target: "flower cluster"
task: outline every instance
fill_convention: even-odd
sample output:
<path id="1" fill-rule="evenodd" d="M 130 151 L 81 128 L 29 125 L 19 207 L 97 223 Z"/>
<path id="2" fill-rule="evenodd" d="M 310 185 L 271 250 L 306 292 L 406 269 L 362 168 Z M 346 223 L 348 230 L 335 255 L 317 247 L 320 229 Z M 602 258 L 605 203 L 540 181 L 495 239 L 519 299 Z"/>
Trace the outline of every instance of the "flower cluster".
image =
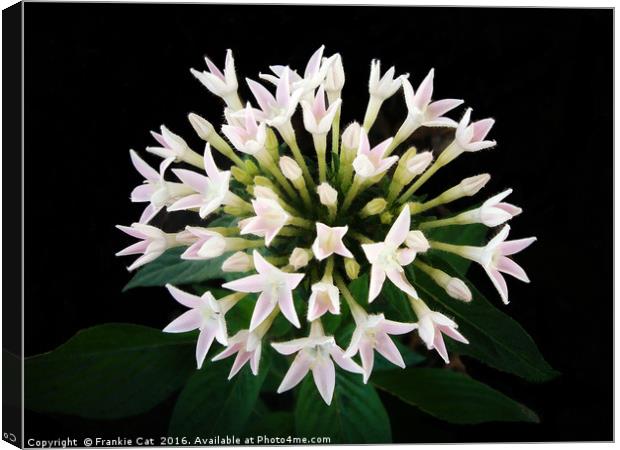
<path id="1" fill-rule="evenodd" d="M 468 344 L 453 320 L 427 306 L 405 267 L 414 265 L 454 298 L 468 303 L 473 297 L 466 283 L 434 266 L 423 255 L 430 249 L 448 252 L 478 263 L 486 271 L 504 303 L 508 303 L 508 291 L 503 272 L 527 283 L 525 271 L 509 257 L 530 245 L 536 238 L 507 240 L 510 227 L 505 223 L 522 210 L 504 201 L 511 189 L 490 197 L 478 207 L 444 219 L 426 213 L 439 206 L 477 194 L 491 179 L 487 173 L 466 178 L 437 196 L 420 196 L 419 190 L 431 176 L 465 152 L 476 152 L 496 145 L 486 137 L 495 122 L 490 118 L 471 122 L 472 108 L 467 109 L 459 122 L 444 116 L 464 102 L 456 99 L 432 100 L 434 71 L 430 71 L 415 91 L 406 74 L 397 77 L 393 66 L 382 75 L 379 60 L 371 62 L 368 104 L 362 125 L 353 121 L 340 134 L 341 94 L 346 79 L 340 54 L 323 58 L 323 46 L 312 55 L 302 74 L 286 66 L 270 66 L 271 73 L 258 75 L 263 81 L 245 79 L 255 103 L 241 101 L 232 51 L 228 51 L 223 72 L 207 57 L 207 71 L 191 71 L 211 93 L 223 99 L 225 123 L 219 129 L 197 114 L 189 114 L 190 124 L 206 144 L 202 155 L 192 150 L 185 140 L 162 125 L 160 133 L 151 133 L 158 144 L 145 150 L 163 159 L 157 171 L 131 150 L 131 161 L 145 181 L 133 190 L 130 200 L 147 204 L 138 222 L 120 229 L 139 241 L 117 254 L 139 256 L 128 269 L 132 270 L 150 262 L 172 247 L 186 247 L 181 259 L 206 260 L 223 256 L 222 273 L 232 276 L 221 286 L 231 293 L 217 300 L 210 291 L 197 296 L 168 284 L 171 295 L 188 310 L 163 330 L 172 333 L 200 330 L 195 354 L 199 369 L 215 340 L 225 348 L 212 359 L 216 361 L 236 355 L 229 377 L 234 376 L 248 361 L 254 375 L 259 371 L 261 348 L 276 317 L 282 314 L 293 327 L 307 329 L 307 336 L 270 345 L 282 355 L 296 355 L 279 388 L 279 393 L 295 387 L 310 370 L 324 402 L 331 403 L 335 382 L 335 364 L 368 380 L 373 368 L 375 351 L 397 366 L 406 366 L 391 336 L 416 331 L 425 344 L 449 362 L 443 335 Z M 474 223 L 503 228 L 483 247 L 456 245 L 427 238 L 436 227 Z M 406 295 L 418 322 L 404 323 L 386 319 L 382 313 L 370 312 L 368 305 L 379 297 L 385 283 L 391 283 Z M 384 102 L 402 89 L 408 114 L 392 138 L 372 143 L 371 131 Z M 419 129 L 433 127 L 453 128 L 452 140 L 443 151 L 421 151 L 404 145 Z M 161 211 L 195 211 L 205 223 L 171 233 L 147 224 Z M 329 315 L 340 315 L 345 303 L 356 326 L 347 347 L 326 332 L 321 321 Z M 255 302 L 248 327 L 228 337 L 226 316 L 240 302 Z M 362 273 L 369 273 L 368 298 L 354 298 L 347 284 Z M 213 149 L 231 161 L 230 170 L 220 170 L 213 157 Z M 214 217 L 231 216 L 227 224 L 212 224 Z M 301 307 L 294 302 L 294 292 L 305 293 Z M 300 108 L 303 127 L 292 125 Z M 307 312 L 300 321 L 299 309 Z"/>

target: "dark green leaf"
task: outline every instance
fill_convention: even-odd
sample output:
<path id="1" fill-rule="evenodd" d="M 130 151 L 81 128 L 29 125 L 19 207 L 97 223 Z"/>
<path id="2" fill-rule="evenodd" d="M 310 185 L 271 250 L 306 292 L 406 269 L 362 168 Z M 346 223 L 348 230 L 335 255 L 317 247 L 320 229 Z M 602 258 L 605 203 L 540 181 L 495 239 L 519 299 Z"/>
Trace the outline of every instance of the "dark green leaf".
<path id="1" fill-rule="evenodd" d="M 207 260 L 184 260 L 179 257 L 185 251 L 185 247 L 177 247 L 168 250 L 157 259 L 139 269 L 135 275 L 123 289 L 123 291 L 137 287 L 156 286 L 163 286 L 169 283 L 175 285 L 181 285 L 197 283 L 212 279 L 222 278 L 224 274 L 221 270 L 221 266 L 224 260 L 230 255 L 227 253 L 219 257 Z"/>
<path id="2" fill-rule="evenodd" d="M 459 325 L 459 331 L 470 341 L 468 345 L 459 343 L 449 339 L 445 340 L 451 350 L 476 358 L 498 369 L 518 375 L 528 380 L 538 382 L 547 381 L 558 374 L 544 359 L 533 340 L 521 326 L 510 317 L 492 305 L 471 283 L 467 283 L 473 295 L 473 299 L 469 304 L 452 298 L 423 272 L 411 266 L 407 268 L 408 272 L 414 271 L 417 278 L 416 287 L 419 293 L 432 309 L 438 310 L 453 318 Z M 433 265 L 466 281 L 464 276 L 444 262 L 435 257 Z"/>
<path id="3" fill-rule="evenodd" d="M 268 364 L 264 357 L 261 361 L 259 375 L 253 376 L 247 363 L 232 380 L 227 380 L 233 358 L 227 361 L 208 364 L 192 376 L 181 393 L 173 411 L 169 431 L 172 436 L 186 436 L 193 440 L 196 437 L 210 438 L 209 437 L 239 434 L 243 433 L 247 422 L 255 407 L 259 396 L 261 386 L 269 369 Z"/>
<path id="4" fill-rule="evenodd" d="M 463 374 L 443 369 L 419 368 L 411 368 L 403 370 L 396 370 L 373 373 L 371 380 L 376 386 L 398 397 L 404 401 L 419 408 L 430 415 L 452 423 L 465 424 L 475 424 L 494 421 L 512 421 L 539 422 L 537 415 L 528 408 L 486 385 L 474 380 Z"/>
<path id="5" fill-rule="evenodd" d="M 294 416 L 292 412 L 276 411 L 278 412 L 269 412 L 260 417 L 255 421 L 249 423 L 246 431 L 245 436 L 252 437 L 265 436 L 269 438 L 279 437 L 284 438 L 295 435 Z"/>
<path id="6" fill-rule="evenodd" d="M 91 418 L 110 419 L 134 415 L 151 409 L 180 388 L 195 370 L 194 348 L 196 343 L 196 333 L 168 334 L 156 329 L 130 324 L 107 324 L 83 330 L 54 351 L 25 359 L 25 403 L 27 408 L 37 411 L 70 414 Z"/>
<path id="7" fill-rule="evenodd" d="M 425 232 L 427 239 L 459 245 L 482 246 L 486 243 L 486 237 L 488 233 L 488 228 L 482 224 L 470 224 L 466 225 L 455 225 L 431 229 Z M 441 256 L 461 273 L 465 274 L 470 266 L 471 261 L 449 253 L 442 252 Z"/>
<path id="8" fill-rule="evenodd" d="M 360 374 L 351 374 L 338 371 L 334 395 L 331 406 L 327 406 L 318 392 L 310 374 L 306 377 L 299 392 L 295 409 L 295 424 L 298 437 L 331 437 L 331 444 L 340 443 L 352 444 L 357 443 L 389 443 L 392 439 L 389 418 L 376 392 L 372 386 L 363 384 Z"/>

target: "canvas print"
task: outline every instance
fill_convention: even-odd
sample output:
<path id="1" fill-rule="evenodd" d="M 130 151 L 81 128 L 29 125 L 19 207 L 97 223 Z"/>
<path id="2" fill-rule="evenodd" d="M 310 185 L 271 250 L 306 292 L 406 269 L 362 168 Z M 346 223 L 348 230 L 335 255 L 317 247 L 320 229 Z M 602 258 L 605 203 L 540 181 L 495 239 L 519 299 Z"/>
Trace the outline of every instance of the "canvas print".
<path id="1" fill-rule="evenodd" d="M 24 397 L 4 406 L 5 415 L 25 411 L 17 445 L 43 447 L 181 446 L 590 441 L 612 441 L 612 52 L 613 12 L 609 9 L 444 8 L 393 6 L 110 4 L 24 4 L 24 355 L 4 349 L 3 358 L 22 376 Z"/>

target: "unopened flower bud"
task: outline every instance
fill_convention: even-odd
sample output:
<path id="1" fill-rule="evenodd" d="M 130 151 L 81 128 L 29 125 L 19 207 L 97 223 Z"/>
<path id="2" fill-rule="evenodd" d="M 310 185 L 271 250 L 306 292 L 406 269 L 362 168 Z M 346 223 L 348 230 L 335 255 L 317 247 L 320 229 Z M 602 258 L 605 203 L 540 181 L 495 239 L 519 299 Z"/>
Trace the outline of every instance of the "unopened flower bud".
<path id="1" fill-rule="evenodd" d="M 287 156 L 282 156 L 279 161 L 279 165 L 282 172 L 286 178 L 292 181 L 298 181 L 302 176 L 302 171 L 300 167 L 295 160 Z"/>
<path id="2" fill-rule="evenodd" d="M 380 219 L 381 223 L 387 225 L 392 224 L 394 217 L 392 213 L 388 211 L 385 211 L 381 214 Z"/>
<path id="3" fill-rule="evenodd" d="M 375 198 L 367 203 L 364 207 L 360 212 L 360 217 L 366 217 L 374 215 L 381 214 L 385 209 L 387 205 L 386 199 L 382 198 Z"/>
<path id="4" fill-rule="evenodd" d="M 424 235 L 422 231 L 418 230 L 411 230 L 407 235 L 405 242 L 406 246 L 415 251 L 419 253 L 424 253 L 430 248 L 430 244 Z"/>
<path id="5" fill-rule="evenodd" d="M 359 144 L 360 132 L 361 128 L 360 124 L 356 122 L 352 122 L 343 132 L 341 137 L 342 141 L 342 147 L 343 157 L 345 157 L 347 161 L 352 161 L 357 151 Z"/>
<path id="6" fill-rule="evenodd" d="M 278 201 L 279 200 L 279 196 L 270 188 L 265 186 L 255 185 L 253 191 L 253 195 L 257 198 L 267 198 Z"/>
<path id="7" fill-rule="evenodd" d="M 309 263 L 313 256 L 312 252 L 307 249 L 296 247 L 292 252 L 289 259 L 289 263 L 295 270 L 299 270 L 300 268 L 304 267 Z"/>
<path id="8" fill-rule="evenodd" d="M 258 186 L 262 186 L 267 187 L 273 190 L 273 186 L 274 188 L 272 181 L 266 177 L 262 176 L 255 176 L 253 180 L 255 185 Z"/>
<path id="9" fill-rule="evenodd" d="M 260 171 L 256 164 L 251 160 L 250 159 L 246 159 L 244 163 L 245 164 L 247 173 L 252 176 L 256 175 L 261 172 Z"/>
<path id="10" fill-rule="evenodd" d="M 227 247 L 226 239 L 222 236 L 218 234 L 215 234 L 207 240 L 200 248 L 197 252 L 198 256 L 207 259 L 214 258 L 222 255 L 225 251 Z"/>
<path id="11" fill-rule="evenodd" d="M 470 290 L 464 282 L 458 278 L 452 277 L 445 287 L 446 292 L 453 298 L 467 302 L 470 302 L 472 299 L 472 294 Z"/>
<path id="12" fill-rule="evenodd" d="M 360 266 L 354 258 L 345 258 L 344 262 L 345 270 L 346 273 L 349 278 L 349 279 L 353 280 L 359 277 Z"/>
<path id="13" fill-rule="evenodd" d="M 406 162 L 406 166 L 407 170 L 411 176 L 416 176 L 424 172 L 433 160 L 433 155 L 431 151 L 427 151 L 417 154 L 412 157 Z"/>
<path id="14" fill-rule="evenodd" d="M 227 272 L 245 272 L 250 270 L 254 267 L 252 257 L 249 255 L 241 251 L 238 251 L 225 260 L 222 265 L 222 271 Z"/>
<path id="15" fill-rule="evenodd" d="M 252 178 L 247 172 L 240 168 L 236 166 L 232 166 L 230 169 L 232 175 L 234 179 L 243 184 L 247 185 L 252 184 L 253 181 Z"/>
<path id="16" fill-rule="evenodd" d="M 345 75 L 341 56 L 337 54 L 337 56 L 331 65 L 327 73 L 324 85 L 327 94 L 335 97 L 334 99 L 340 96 L 340 93 L 344 85 L 345 81 Z M 330 97 L 330 102 L 333 101 Z M 328 59 L 325 57 L 324 61 Z"/>
<path id="17" fill-rule="evenodd" d="M 462 180 L 459 186 L 464 196 L 472 196 L 479 192 L 488 182 L 491 178 L 489 174 L 483 174 L 471 177 Z"/>
<path id="18" fill-rule="evenodd" d="M 200 138 L 205 141 L 209 141 L 214 131 L 213 125 L 208 121 L 202 117 L 194 113 L 190 113 L 188 116 L 191 125 Z"/>
<path id="19" fill-rule="evenodd" d="M 337 201 L 338 192 L 327 183 L 325 182 L 320 184 L 317 188 L 317 192 L 319 196 L 321 203 L 326 206 L 332 206 L 336 205 Z"/>

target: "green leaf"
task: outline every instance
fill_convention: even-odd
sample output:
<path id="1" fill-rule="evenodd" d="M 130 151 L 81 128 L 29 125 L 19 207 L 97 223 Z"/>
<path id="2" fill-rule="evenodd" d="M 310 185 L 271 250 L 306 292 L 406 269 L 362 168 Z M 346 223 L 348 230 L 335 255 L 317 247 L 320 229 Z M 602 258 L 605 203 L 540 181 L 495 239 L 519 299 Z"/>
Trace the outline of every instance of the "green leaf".
<path id="1" fill-rule="evenodd" d="M 245 435 L 249 437 L 267 436 L 269 438 L 279 437 L 284 438 L 295 435 L 294 416 L 292 412 L 277 411 L 275 412 L 268 412 L 253 422 L 249 423 Z"/>
<path id="2" fill-rule="evenodd" d="M 478 359 L 497 369 L 518 375 L 530 381 L 541 382 L 554 378 L 558 374 L 544 359 L 533 340 L 519 324 L 506 314 L 495 307 L 462 275 L 447 263 L 435 257 L 433 265 L 464 280 L 472 292 L 473 300 L 467 303 L 451 298 L 444 290 L 435 284 L 429 276 L 411 265 L 407 268 L 408 272 L 415 271 L 417 291 L 432 310 L 438 310 L 453 318 L 459 324 L 459 330 L 469 341 L 468 345 L 447 339 L 447 345 L 452 350 Z"/>
<path id="3" fill-rule="evenodd" d="M 234 358 L 229 358 L 230 361 L 214 363 L 210 363 L 194 374 L 181 392 L 173 411 L 169 431 L 172 436 L 186 436 L 193 440 L 197 437 L 206 438 L 217 436 L 240 434 L 244 431 L 246 424 L 254 409 L 258 400 L 261 386 L 269 369 L 268 364 L 264 357 L 261 362 L 259 374 L 255 376 L 250 372 L 249 364 L 245 365 L 237 375 L 230 380 L 226 380 Z"/>
<path id="4" fill-rule="evenodd" d="M 222 263 L 229 255 L 227 252 L 219 257 L 207 260 L 184 260 L 179 257 L 185 251 L 185 247 L 176 247 L 167 250 L 158 258 L 139 269 L 135 275 L 123 289 L 125 291 L 136 287 L 159 286 L 164 286 L 168 283 L 175 285 L 182 285 L 202 282 L 208 280 L 222 278 L 224 274 L 221 270 Z"/>
<path id="5" fill-rule="evenodd" d="M 408 403 L 435 417 L 452 423 L 463 424 L 475 424 L 496 421 L 508 421 L 539 422 L 538 416 L 530 409 L 488 386 L 459 373 L 443 369 L 419 368 L 409 368 L 404 370 L 387 371 L 374 373 L 371 379 L 373 384 Z"/>
<path id="6" fill-rule="evenodd" d="M 360 374 L 351 374 L 337 371 L 336 385 L 331 405 L 327 406 L 319 394 L 311 376 L 307 376 L 301 386 L 295 408 L 295 424 L 298 437 L 331 437 L 331 444 L 340 443 L 352 444 L 357 443 L 389 443 L 392 439 L 389 418 L 373 386 L 363 384 Z"/>
<path id="7" fill-rule="evenodd" d="M 156 329 L 130 324 L 105 324 L 81 331 L 54 351 L 25 359 L 25 406 L 34 411 L 60 413 L 100 419 L 112 419 L 138 414 L 149 410 L 164 400 L 181 387 L 195 370 L 194 348 L 196 343 L 196 333 L 168 334 Z"/>
<path id="8" fill-rule="evenodd" d="M 428 239 L 458 245 L 481 246 L 485 244 L 488 232 L 488 228 L 482 224 L 470 224 L 466 225 L 455 225 L 436 228 L 425 231 L 425 234 Z M 461 273 L 465 274 L 470 266 L 471 261 L 449 253 L 442 252 L 441 257 L 449 263 Z"/>

